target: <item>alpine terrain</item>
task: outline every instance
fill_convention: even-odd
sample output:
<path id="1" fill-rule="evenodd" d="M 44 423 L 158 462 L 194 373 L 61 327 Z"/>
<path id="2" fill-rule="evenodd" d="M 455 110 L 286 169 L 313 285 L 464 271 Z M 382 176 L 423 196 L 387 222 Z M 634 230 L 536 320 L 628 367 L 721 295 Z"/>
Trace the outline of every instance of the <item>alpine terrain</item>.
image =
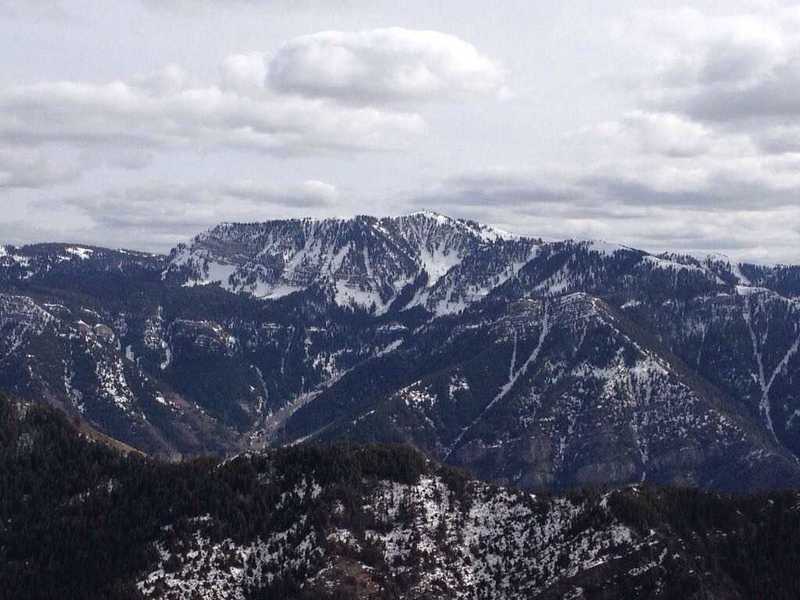
<path id="1" fill-rule="evenodd" d="M 274 221 L 216 226 L 163 256 L 64 243 L 0 248 L 0 388 L 19 401 L 46 404 L 60 409 L 93 436 L 106 436 L 149 456 L 174 458 L 209 455 L 225 456 L 314 442 L 402 443 L 414 446 L 432 460 L 466 470 L 485 481 L 541 492 L 604 484 L 668 484 L 738 492 L 798 487 L 800 478 L 800 266 L 739 264 L 722 256 L 659 255 L 598 241 L 546 241 L 516 236 L 473 222 L 421 211 L 403 217 Z"/>

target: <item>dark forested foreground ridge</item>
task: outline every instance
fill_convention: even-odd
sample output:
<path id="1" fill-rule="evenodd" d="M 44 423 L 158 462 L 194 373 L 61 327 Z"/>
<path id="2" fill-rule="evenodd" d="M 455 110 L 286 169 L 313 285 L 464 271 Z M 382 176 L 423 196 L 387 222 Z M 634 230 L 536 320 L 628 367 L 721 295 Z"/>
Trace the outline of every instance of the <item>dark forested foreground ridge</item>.
<path id="1" fill-rule="evenodd" d="M 601 242 L 549 242 L 512 235 L 472 222 L 426 212 L 396 218 L 310 219 L 219 225 L 163 256 L 64 244 L 0 247 L 0 388 L 16 397 L 56 406 L 88 427 L 154 456 L 226 455 L 302 442 L 410 443 L 435 459 L 499 484 L 555 491 L 589 485 L 645 482 L 743 492 L 800 486 L 800 267 L 741 264 L 721 256 L 658 255 Z"/>
<path id="2" fill-rule="evenodd" d="M 194 599 L 367 598 L 555 598 L 794 599 L 800 596 L 800 494 L 784 491 L 742 498 L 688 489 L 631 486 L 614 491 L 573 492 L 562 496 L 535 495 L 478 482 L 402 446 L 301 446 L 239 456 L 225 462 L 201 459 L 175 465 L 122 453 L 79 434 L 60 412 L 0 399 L 0 597 L 18 600 L 166 598 Z"/>

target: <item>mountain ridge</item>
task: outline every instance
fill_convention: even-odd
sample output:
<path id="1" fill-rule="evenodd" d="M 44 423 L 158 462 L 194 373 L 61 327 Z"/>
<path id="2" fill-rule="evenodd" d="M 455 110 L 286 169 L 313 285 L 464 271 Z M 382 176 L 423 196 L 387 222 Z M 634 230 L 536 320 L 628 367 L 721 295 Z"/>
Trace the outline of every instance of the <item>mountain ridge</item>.
<path id="1" fill-rule="evenodd" d="M 495 234 L 479 224 L 425 212 L 390 218 L 278 220 L 261 223 L 219 225 L 163 256 L 67 244 L 3 247 L 0 269 L 0 390 L 56 406 L 100 431 L 148 453 L 171 456 L 231 453 L 328 436 L 413 443 L 428 453 L 500 482 L 558 489 L 597 480 L 622 483 L 641 480 L 645 455 L 656 480 L 729 489 L 736 480 L 715 478 L 711 465 L 720 457 L 719 469 L 741 468 L 741 489 L 769 488 L 796 478 L 800 468 L 791 464 L 800 453 L 800 351 L 800 267 L 739 264 L 718 256 L 656 255 L 624 246 L 594 241 L 546 241 Z M 423 381 L 434 381 L 433 405 L 399 408 L 397 395 Z M 543 322 L 540 307 L 562 305 L 536 353 Z M 478 415 L 484 415 L 452 449 L 445 449 Z M 603 418 L 617 424 L 605 432 L 596 428 Z M 664 374 L 648 355 L 672 366 Z M 567 317 L 569 310 L 582 310 L 578 322 Z M 449 396 L 449 385 L 460 386 L 470 386 Z M 605 414 L 593 408 L 604 397 Z M 651 397 L 643 381 L 655 382 Z M 692 402 L 675 406 L 679 396 Z M 711 436 L 711 422 L 722 428 Z M 503 436 L 516 431 L 513 443 Z"/>
<path id="2" fill-rule="evenodd" d="M 277 298 L 306 288 L 313 283 L 331 286 L 337 303 L 371 309 L 379 314 L 386 311 L 406 287 L 432 288 L 447 273 L 480 247 L 505 242 L 515 246 L 533 244 L 472 221 L 455 219 L 431 212 L 417 212 L 405 216 L 378 218 L 362 215 L 349 219 L 293 219 L 244 224 L 221 224 L 198 235 L 187 245 L 180 245 L 171 252 L 165 276 L 174 276 L 182 283 L 190 285 L 216 283 L 233 291 L 243 290 L 260 297 Z M 409 298 L 409 304 L 415 304 L 415 298 Z"/>

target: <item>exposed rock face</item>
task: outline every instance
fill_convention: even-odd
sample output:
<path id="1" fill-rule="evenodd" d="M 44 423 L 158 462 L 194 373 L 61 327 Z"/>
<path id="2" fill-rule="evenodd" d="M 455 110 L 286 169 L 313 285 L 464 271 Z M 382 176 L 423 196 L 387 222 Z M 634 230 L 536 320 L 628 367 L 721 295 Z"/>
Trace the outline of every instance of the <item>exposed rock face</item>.
<path id="1" fill-rule="evenodd" d="M 188 245 L 181 245 L 171 253 L 166 275 L 191 285 L 216 282 L 232 291 L 245 291 L 262 298 L 278 298 L 314 285 L 330 288 L 334 301 L 341 306 L 356 306 L 382 315 L 398 298 L 403 305 L 423 305 L 435 311 L 450 312 L 464 307 L 468 299 L 483 289 L 487 292 L 524 264 L 535 246 L 531 240 L 521 240 L 475 222 L 453 219 L 435 213 L 421 212 L 395 218 L 357 217 L 353 219 L 295 220 L 248 224 L 222 224 L 198 236 Z M 456 281 L 436 287 L 442 277 L 474 254 L 482 254 L 482 265 L 472 282 L 463 275 Z"/>

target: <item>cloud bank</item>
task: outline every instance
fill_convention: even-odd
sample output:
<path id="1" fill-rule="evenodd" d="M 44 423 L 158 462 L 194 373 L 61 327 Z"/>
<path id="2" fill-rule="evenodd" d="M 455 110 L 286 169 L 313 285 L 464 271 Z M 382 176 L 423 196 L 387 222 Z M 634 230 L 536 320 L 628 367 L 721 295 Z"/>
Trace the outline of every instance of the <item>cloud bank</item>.
<path id="1" fill-rule="evenodd" d="M 312 213 L 328 213 L 335 211 L 340 195 L 336 187 L 326 182 L 311 180 L 292 186 L 277 186 L 254 180 L 237 180 L 222 184 L 173 184 L 166 182 L 153 182 L 130 188 L 109 190 L 90 195 L 60 197 L 58 203 L 61 207 L 81 216 L 80 235 L 83 241 L 103 245 L 119 246 L 119 239 L 136 239 L 142 247 L 166 252 L 177 243 L 223 221 L 262 221 L 269 218 L 302 217 Z M 42 211 L 52 207 L 52 199 L 44 196 L 35 202 Z"/>
<path id="2" fill-rule="evenodd" d="M 396 28 L 357 32 L 328 32 L 295 38 L 282 46 L 271 60 L 258 51 L 227 56 L 220 64 L 218 81 L 200 82 L 180 65 L 169 65 L 149 75 L 107 82 L 52 81 L 0 87 L 0 144 L 19 149 L 24 155 L 44 157 L 13 160 L 0 153 L 0 186 L 47 187 L 96 166 L 96 162 L 83 160 L 86 148 L 97 147 L 116 155 L 146 149 L 153 153 L 178 147 L 203 152 L 231 149 L 281 156 L 292 156 L 397 150 L 424 136 L 430 127 L 415 105 L 429 99 L 456 100 L 465 95 L 495 94 L 503 85 L 504 76 L 500 68 L 471 45 L 452 35 Z M 58 155 L 73 152 L 73 169 L 62 173 L 47 157 L 54 145 L 59 145 Z"/>

